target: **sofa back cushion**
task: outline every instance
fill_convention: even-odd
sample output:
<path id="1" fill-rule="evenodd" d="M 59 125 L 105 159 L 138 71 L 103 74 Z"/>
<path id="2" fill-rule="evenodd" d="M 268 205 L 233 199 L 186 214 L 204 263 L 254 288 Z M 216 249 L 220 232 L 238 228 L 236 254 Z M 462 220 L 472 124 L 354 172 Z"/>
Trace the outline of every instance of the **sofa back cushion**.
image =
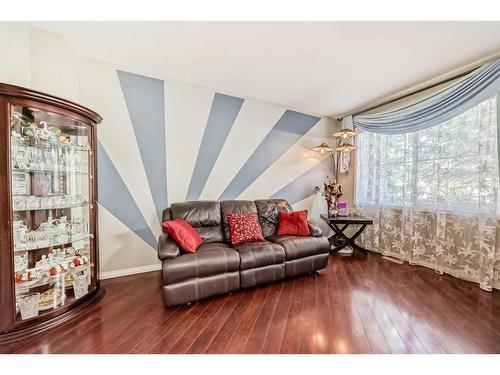
<path id="1" fill-rule="evenodd" d="M 227 217 L 229 214 L 242 213 L 257 213 L 257 207 L 253 201 L 237 200 L 229 200 L 220 202 L 221 211 L 224 236 L 224 240 L 229 243 L 231 242 L 230 230 Z"/>
<path id="2" fill-rule="evenodd" d="M 190 202 L 175 203 L 171 205 L 170 210 L 171 219 L 182 219 L 188 222 L 200 235 L 204 242 L 223 242 L 223 238 L 221 218 L 221 208 L 219 202 L 213 201 L 192 201 Z"/>
<path id="3" fill-rule="evenodd" d="M 275 234 L 276 232 L 279 220 L 278 215 L 279 212 L 293 212 L 292 208 L 286 200 L 282 199 L 269 199 L 265 200 L 256 200 L 255 203 L 258 211 L 259 221 L 263 232 L 264 238 Z"/>

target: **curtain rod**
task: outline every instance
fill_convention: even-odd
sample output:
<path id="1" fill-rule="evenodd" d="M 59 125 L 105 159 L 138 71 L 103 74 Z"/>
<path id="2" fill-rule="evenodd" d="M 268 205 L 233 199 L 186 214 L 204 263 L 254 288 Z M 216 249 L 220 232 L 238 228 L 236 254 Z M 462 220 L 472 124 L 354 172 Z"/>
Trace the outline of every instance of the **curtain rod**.
<path id="1" fill-rule="evenodd" d="M 370 111 L 379 107 L 384 106 L 418 93 L 432 88 L 449 82 L 464 76 L 483 65 L 493 60 L 500 58 L 500 51 L 498 51 L 492 54 L 446 73 L 407 88 L 399 92 L 368 103 L 352 111 L 336 117 L 339 122 L 345 117 L 351 115 L 357 115 L 364 112 Z"/>

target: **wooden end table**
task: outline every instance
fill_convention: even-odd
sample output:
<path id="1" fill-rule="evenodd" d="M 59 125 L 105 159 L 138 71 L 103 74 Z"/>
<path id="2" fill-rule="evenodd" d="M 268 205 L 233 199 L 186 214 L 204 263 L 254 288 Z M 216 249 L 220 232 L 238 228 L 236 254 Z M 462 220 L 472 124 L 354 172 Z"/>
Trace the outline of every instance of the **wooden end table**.
<path id="1" fill-rule="evenodd" d="M 348 245 L 354 249 L 352 250 L 360 250 L 366 257 L 368 250 L 356 244 L 355 245 L 355 240 L 363 231 L 367 225 L 372 225 L 373 221 L 370 219 L 355 215 L 330 217 L 324 214 L 319 215 L 329 226 L 335 233 L 329 238 L 330 245 L 335 247 L 330 252 L 334 254 Z M 350 238 L 343 232 L 351 225 L 361 225 L 359 229 Z M 342 224 L 342 228 L 338 226 Z"/>

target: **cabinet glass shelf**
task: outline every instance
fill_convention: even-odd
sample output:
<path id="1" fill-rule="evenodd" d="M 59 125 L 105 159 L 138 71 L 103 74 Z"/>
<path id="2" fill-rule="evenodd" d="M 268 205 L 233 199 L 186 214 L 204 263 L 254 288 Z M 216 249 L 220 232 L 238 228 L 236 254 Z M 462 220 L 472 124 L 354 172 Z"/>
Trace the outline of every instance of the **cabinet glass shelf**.
<path id="1" fill-rule="evenodd" d="M 47 207 L 37 208 L 24 208 L 20 209 L 14 208 L 13 211 L 15 212 L 36 211 L 52 210 L 61 209 L 85 208 L 90 207 L 91 207 L 91 205 L 87 203 L 83 204 L 70 205 L 60 206 Z"/>
<path id="2" fill-rule="evenodd" d="M 87 271 L 94 267 L 94 264 L 90 263 L 73 269 L 70 269 L 63 273 L 59 273 L 54 276 L 43 276 L 37 279 L 32 282 L 26 282 L 16 283 L 16 290 L 21 293 L 31 289 L 37 288 L 43 286 L 49 285 L 50 286 L 57 283 L 61 283 L 64 279 L 77 273 Z M 48 272 L 45 270 L 36 270 L 35 268 L 34 272 Z M 70 287 L 72 285 L 66 285 L 66 287 Z M 23 271 L 29 271 L 27 269 Z"/>
<path id="3" fill-rule="evenodd" d="M 14 252 L 18 252 L 31 251 L 45 249 L 58 246 L 63 246 L 68 245 L 73 243 L 91 238 L 94 238 L 93 234 L 84 234 L 86 235 L 68 236 L 64 236 L 65 238 L 59 241 L 48 242 L 45 244 L 29 247 L 28 246 L 20 248 L 14 248 Z"/>
<path id="4" fill-rule="evenodd" d="M 12 143 L 14 147 L 22 147 L 26 148 L 29 147 L 37 148 L 45 150 L 57 150 L 61 148 L 66 149 L 82 152 L 91 152 L 91 147 L 79 145 L 67 143 L 69 144 L 62 143 L 50 144 L 33 144 L 29 142 L 25 142 L 19 141 L 17 137 L 13 137 Z"/>
<path id="5" fill-rule="evenodd" d="M 58 169 L 60 170 L 52 169 L 25 169 L 13 168 L 12 173 L 54 173 L 54 174 L 58 173 L 71 174 L 84 175 L 88 175 L 88 172 L 72 170 Z"/>

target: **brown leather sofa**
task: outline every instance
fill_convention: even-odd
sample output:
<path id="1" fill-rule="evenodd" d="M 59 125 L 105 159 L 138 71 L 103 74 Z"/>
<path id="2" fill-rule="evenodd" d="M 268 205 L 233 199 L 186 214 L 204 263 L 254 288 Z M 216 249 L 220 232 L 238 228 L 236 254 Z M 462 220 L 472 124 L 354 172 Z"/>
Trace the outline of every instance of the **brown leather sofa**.
<path id="1" fill-rule="evenodd" d="M 170 306 L 177 305 L 199 300 L 203 298 L 265 283 L 272 282 L 322 269 L 327 266 L 329 251 L 329 242 L 317 225 L 309 222 L 310 236 L 276 236 L 279 211 L 293 211 L 287 201 L 277 199 L 251 201 L 238 200 L 217 202 L 213 201 L 198 201 L 178 203 L 173 204 L 163 212 L 163 220 L 184 219 L 195 228 L 205 242 L 193 253 L 184 253 L 166 233 L 161 234 L 158 244 L 158 255 L 163 264 L 163 286 L 165 305 Z M 246 243 L 232 247 L 227 219 L 227 214 L 257 212 L 265 241 Z"/>

